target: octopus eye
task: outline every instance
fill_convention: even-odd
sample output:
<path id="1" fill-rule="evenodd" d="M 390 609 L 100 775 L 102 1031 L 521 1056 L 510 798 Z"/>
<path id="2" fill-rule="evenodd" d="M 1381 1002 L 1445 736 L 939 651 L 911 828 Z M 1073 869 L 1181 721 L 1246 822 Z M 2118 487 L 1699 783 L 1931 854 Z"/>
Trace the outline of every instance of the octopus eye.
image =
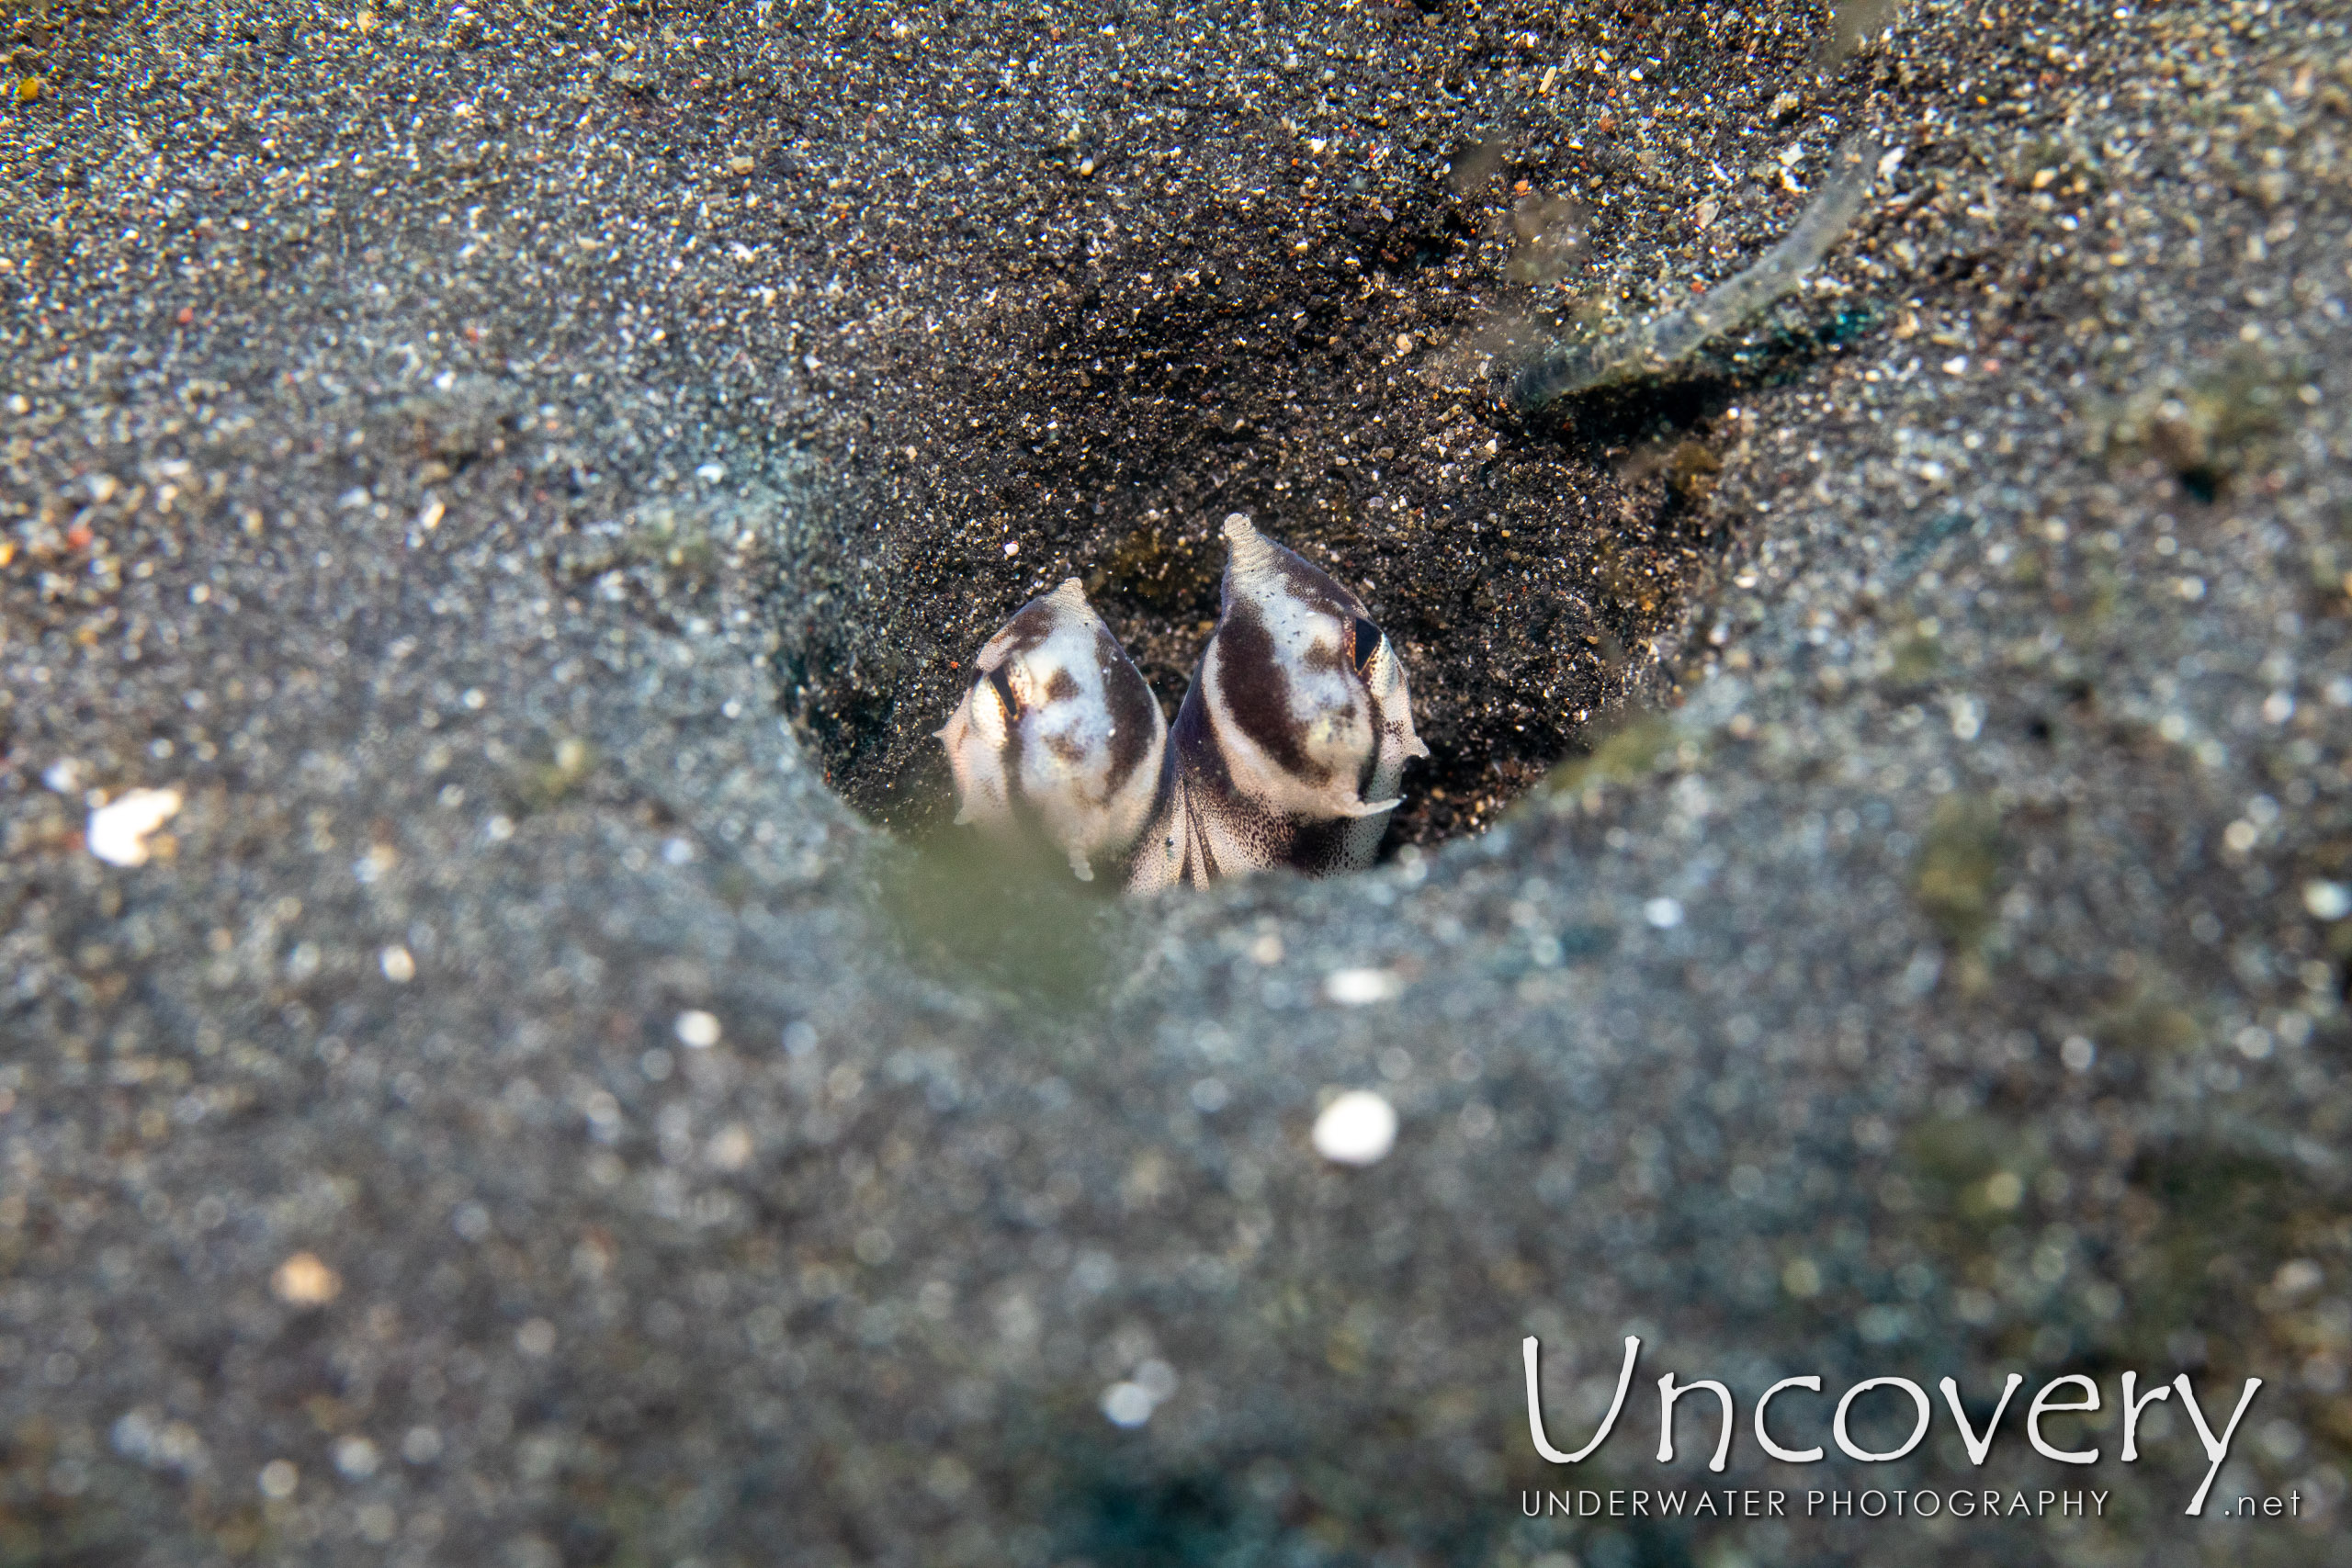
<path id="1" fill-rule="evenodd" d="M 1008 721 L 1016 720 L 1023 715 L 1022 706 L 1011 684 L 1006 665 L 1001 663 L 986 672 L 985 682 L 993 687 L 1002 705 Z"/>
<path id="2" fill-rule="evenodd" d="M 1352 622 L 1352 655 L 1354 666 L 1359 675 L 1363 672 L 1381 643 L 1383 635 L 1378 627 L 1366 618 L 1355 617 Z"/>

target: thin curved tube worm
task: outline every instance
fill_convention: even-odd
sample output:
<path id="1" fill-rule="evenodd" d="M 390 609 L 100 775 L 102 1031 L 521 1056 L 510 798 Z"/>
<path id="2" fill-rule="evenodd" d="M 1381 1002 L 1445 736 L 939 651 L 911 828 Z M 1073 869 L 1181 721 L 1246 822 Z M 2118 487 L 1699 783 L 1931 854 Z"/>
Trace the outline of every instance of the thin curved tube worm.
<path id="1" fill-rule="evenodd" d="M 1833 156 L 1833 172 L 1787 234 L 1755 263 L 1686 308 L 1649 318 L 1606 338 L 1570 344 L 1554 344 L 1519 371 L 1512 385 L 1512 401 L 1529 412 L 1562 397 L 1638 379 L 1668 370 L 1710 339 L 1745 321 L 1790 291 L 1840 238 L 1855 219 L 1873 182 L 1881 149 L 1876 137 L 1862 135 L 1849 139 Z"/>

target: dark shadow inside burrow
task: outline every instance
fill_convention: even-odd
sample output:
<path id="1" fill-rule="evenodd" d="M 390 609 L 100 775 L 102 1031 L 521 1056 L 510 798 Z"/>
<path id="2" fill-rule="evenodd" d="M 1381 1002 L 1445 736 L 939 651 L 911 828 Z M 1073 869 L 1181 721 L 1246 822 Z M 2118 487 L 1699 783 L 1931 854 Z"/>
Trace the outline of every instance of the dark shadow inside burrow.
<path id="1" fill-rule="evenodd" d="M 1445 260 L 1459 239 L 1433 219 L 1425 233 L 1404 222 L 1375 268 L 1289 252 L 1238 224 L 1203 223 L 1171 265 L 1188 285 L 1170 295 L 1078 257 L 1023 277 L 1021 301 L 967 324 L 962 339 L 894 368 L 910 389 L 877 414 L 842 522 L 812 546 L 776 600 L 779 688 L 839 794 L 882 824 L 925 836 L 952 817 L 952 789 L 936 730 L 962 694 L 971 655 L 1023 602 L 1076 576 L 1173 717 L 1217 611 L 1223 517 L 1234 510 L 1357 589 L 1407 660 L 1418 728 L 1432 755 L 1409 766 L 1386 850 L 1477 831 L 1566 754 L 1595 718 L 1668 687 L 1652 650 L 1677 626 L 1730 536 L 1707 505 L 1724 413 L 1746 389 L 1789 375 L 1856 329 L 1850 321 L 1778 330 L 1691 366 L 1687 376 L 1580 399 L 1529 417 L 1512 412 L 1477 353 L 1494 343 L 1494 312 L 1466 293 Z"/>

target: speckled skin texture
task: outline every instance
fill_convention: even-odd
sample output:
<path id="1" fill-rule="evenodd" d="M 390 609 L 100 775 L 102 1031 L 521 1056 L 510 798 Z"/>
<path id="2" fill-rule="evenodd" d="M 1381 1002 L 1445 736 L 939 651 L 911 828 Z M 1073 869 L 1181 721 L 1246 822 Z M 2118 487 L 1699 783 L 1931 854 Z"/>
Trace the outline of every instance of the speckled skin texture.
<path id="1" fill-rule="evenodd" d="M 1890 41 L 1840 56 L 1811 6 L 861 7 L 10 9 L 0 243 L 0 1560 L 50 1563 L 2346 1563 L 2347 927 L 2329 889 L 2352 881 L 2346 19 L 2326 6 L 1917 6 Z M 826 788 L 937 726 L 959 656 L 1089 551 L 1106 616 L 1156 682 L 1180 683 L 1202 632 L 1160 613 L 1215 602 L 1214 520 L 1241 507 L 1355 588 L 1406 651 L 1442 803 L 1374 873 L 1133 902 L 976 897 Z M 1604 1397 L 1625 1332 L 1665 1371 L 1756 1394 L 1781 1377 L 2097 1375 L 2110 1449 L 2117 1373 L 2267 1379 L 2215 1495 L 2301 1494 L 2300 1521 L 2180 1519 L 2205 1464 L 2186 1425 L 2093 1469 L 2107 1513 L 2090 1521 L 1521 1520 L 1518 1490 L 1565 1483 L 1527 1442 L 1519 1343 L 1537 1332 L 1563 1427 Z M 1907 155 L 1810 287 L 1685 384 L 1523 426 L 1501 412 L 1475 361 L 1489 329 L 1697 298 L 1783 233 L 1820 155 L 1865 118 Z M 1938 1435 L 1901 1465 L 1779 1467 L 1740 1434 L 1725 1485 L 2061 1486 L 2012 1414 L 1984 1472 Z M 1376 1088 L 1401 1116 L 1394 1153 L 1343 1170 L 1307 1143 L 1326 1094 Z M 1697 1484 L 1703 1443 L 1658 1466 L 1649 1381 L 1583 1484 Z M 182 792 L 139 867 L 87 852 L 88 791 Z M 1582 202 L 1590 234 L 1540 282 L 1511 280 L 1521 201 Z M 1169 1390 L 1131 1430 L 1101 1413 L 1118 1383 Z"/>

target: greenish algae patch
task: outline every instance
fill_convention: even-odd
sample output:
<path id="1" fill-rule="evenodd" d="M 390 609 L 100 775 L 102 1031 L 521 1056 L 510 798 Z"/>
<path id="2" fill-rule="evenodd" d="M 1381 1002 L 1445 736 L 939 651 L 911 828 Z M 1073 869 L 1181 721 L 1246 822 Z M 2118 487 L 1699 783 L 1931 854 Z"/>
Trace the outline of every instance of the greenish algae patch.
<path id="1" fill-rule="evenodd" d="M 1951 946 L 1973 951 L 1990 930 L 1997 905 L 2004 854 L 1998 807 L 1984 796 L 1962 794 L 1947 796 L 1937 804 L 1915 863 L 1911 886 L 1915 900 Z"/>
<path id="2" fill-rule="evenodd" d="M 1642 713 L 1604 733 L 1588 755 L 1566 761 L 1553 771 L 1548 792 L 1554 795 L 1572 795 L 1612 784 L 1634 784 L 1647 779 L 1662 767 L 1679 763 L 1680 734 L 1668 716 Z"/>
<path id="3" fill-rule="evenodd" d="M 1075 883 L 1059 856 L 1028 861 L 968 829 L 949 829 L 885 858 L 878 878 L 880 903 L 902 939 L 911 964 L 946 984 L 981 986 L 1034 1004 L 1078 1009 L 1108 977 L 1118 930 L 1117 879 L 1099 877 L 1093 885 Z"/>

